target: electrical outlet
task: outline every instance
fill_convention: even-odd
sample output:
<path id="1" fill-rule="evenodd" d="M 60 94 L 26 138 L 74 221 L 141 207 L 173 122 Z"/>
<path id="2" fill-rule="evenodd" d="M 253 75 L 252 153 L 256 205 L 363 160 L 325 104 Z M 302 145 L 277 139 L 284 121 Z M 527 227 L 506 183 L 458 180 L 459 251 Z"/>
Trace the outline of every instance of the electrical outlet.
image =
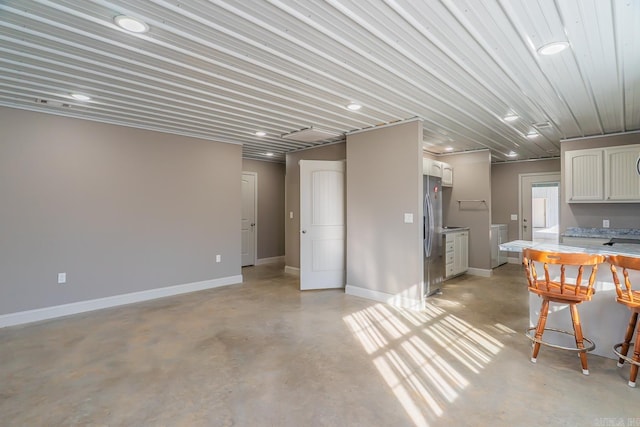
<path id="1" fill-rule="evenodd" d="M 294 218 L 294 214 L 293 211 L 290 211 L 289 214 L 289 218 L 292 219 Z"/>
<path id="2" fill-rule="evenodd" d="M 609 228 L 610 224 L 609 220 L 607 219 L 603 219 L 603 220 L 602 224 L 603 228 Z"/>
<path id="3" fill-rule="evenodd" d="M 513 221 L 517 221 L 518 219 L 518 215 L 516 214 L 512 214 L 511 213 L 510 218 Z"/>
<path id="4" fill-rule="evenodd" d="M 62 272 L 64 273 L 58 273 L 58 284 L 65 284 L 66 282 L 66 273 Z"/>
<path id="5" fill-rule="evenodd" d="M 221 261 L 221 255 L 217 254 L 219 255 L 216 255 L 216 263 L 220 263 Z"/>
<path id="6" fill-rule="evenodd" d="M 411 213 L 404 213 L 404 223 L 413 223 L 413 214 Z"/>

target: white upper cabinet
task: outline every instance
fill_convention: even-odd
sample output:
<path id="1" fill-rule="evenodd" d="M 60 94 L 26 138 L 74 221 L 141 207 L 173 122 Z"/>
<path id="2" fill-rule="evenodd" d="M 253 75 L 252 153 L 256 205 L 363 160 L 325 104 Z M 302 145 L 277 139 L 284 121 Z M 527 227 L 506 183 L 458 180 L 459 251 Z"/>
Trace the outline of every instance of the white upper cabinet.
<path id="1" fill-rule="evenodd" d="M 565 155 L 565 194 L 567 203 L 599 203 L 606 202 L 611 203 L 640 202 L 640 175 L 638 162 L 640 157 L 640 144 L 615 147 L 567 151 Z"/>
<path id="2" fill-rule="evenodd" d="M 442 178 L 442 186 L 448 187 L 452 187 L 453 183 L 453 170 L 451 166 L 447 163 L 436 160 L 429 159 L 427 158 L 423 158 L 423 174 Z"/>
<path id="3" fill-rule="evenodd" d="M 448 187 L 452 187 L 453 185 L 453 168 L 448 163 L 442 162 L 441 161 L 442 177 L 442 185 Z"/>
<path id="4" fill-rule="evenodd" d="M 442 177 L 442 169 L 441 162 L 427 158 L 423 158 L 423 174 L 438 177 Z"/>
<path id="5" fill-rule="evenodd" d="M 590 149 L 588 150 L 581 150 L 569 151 L 565 153 L 565 193 L 567 203 L 576 202 L 602 202 L 604 197 L 603 174 L 603 149 Z"/>
<path id="6" fill-rule="evenodd" d="M 606 149 L 604 150 L 605 160 L 605 197 L 606 201 L 619 202 L 631 201 L 635 202 L 640 201 L 640 172 L 638 171 L 640 155 L 640 145 L 633 145 Z"/>

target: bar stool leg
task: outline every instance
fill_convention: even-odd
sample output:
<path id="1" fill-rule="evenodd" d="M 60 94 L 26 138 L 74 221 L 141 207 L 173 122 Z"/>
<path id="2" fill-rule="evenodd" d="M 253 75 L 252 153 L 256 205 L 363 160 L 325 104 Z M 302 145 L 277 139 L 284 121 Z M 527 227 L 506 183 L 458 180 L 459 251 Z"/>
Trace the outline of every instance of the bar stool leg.
<path id="1" fill-rule="evenodd" d="M 634 353 L 633 360 L 640 363 L 640 328 L 638 328 L 634 348 Z M 636 380 L 638 373 L 638 365 L 634 364 L 631 364 L 630 379 L 628 384 L 632 387 L 636 387 Z M 637 311 L 635 314 L 637 315 Z"/>
<path id="2" fill-rule="evenodd" d="M 577 348 L 584 349 L 582 328 L 581 327 L 580 319 L 576 304 L 570 304 L 570 309 L 575 336 L 575 340 Z M 586 352 L 580 352 L 579 355 L 581 360 L 582 370 L 583 374 L 589 375 Z"/>
<path id="3" fill-rule="evenodd" d="M 638 316 L 638 312 L 632 312 L 629 323 L 627 327 L 623 343 L 621 349 L 620 353 L 626 357 L 630 346 L 630 344 L 637 322 Z M 619 358 L 617 365 L 618 367 L 622 367 L 624 363 L 624 359 Z"/>
<path id="4" fill-rule="evenodd" d="M 546 323 L 549 307 L 549 300 L 543 299 L 541 307 L 535 335 L 536 342 L 534 342 L 533 353 L 531 358 L 531 362 L 536 363 L 539 350 L 541 345 L 539 341 L 542 337 Z"/>

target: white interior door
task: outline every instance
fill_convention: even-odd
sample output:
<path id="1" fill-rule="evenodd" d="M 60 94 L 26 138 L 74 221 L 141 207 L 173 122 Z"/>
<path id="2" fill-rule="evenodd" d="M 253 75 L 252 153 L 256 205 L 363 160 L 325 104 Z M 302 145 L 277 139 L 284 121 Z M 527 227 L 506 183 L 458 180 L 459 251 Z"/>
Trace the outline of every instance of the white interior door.
<path id="1" fill-rule="evenodd" d="M 335 288 L 345 287 L 345 161 L 324 161 L 300 160 L 300 290 Z"/>
<path id="2" fill-rule="evenodd" d="M 560 173 L 549 172 L 551 173 L 544 173 L 522 174 L 520 176 L 520 240 L 533 241 L 533 230 L 534 226 L 533 213 L 533 204 L 532 189 L 534 184 L 549 183 L 560 183 Z M 556 218 L 554 225 L 558 223 Z"/>
<path id="3" fill-rule="evenodd" d="M 257 187 L 256 183 L 258 174 L 250 172 L 243 172 L 242 177 L 242 208 L 241 231 L 241 258 L 242 266 L 255 265 L 256 260 L 257 234 L 256 216 L 257 214 Z"/>

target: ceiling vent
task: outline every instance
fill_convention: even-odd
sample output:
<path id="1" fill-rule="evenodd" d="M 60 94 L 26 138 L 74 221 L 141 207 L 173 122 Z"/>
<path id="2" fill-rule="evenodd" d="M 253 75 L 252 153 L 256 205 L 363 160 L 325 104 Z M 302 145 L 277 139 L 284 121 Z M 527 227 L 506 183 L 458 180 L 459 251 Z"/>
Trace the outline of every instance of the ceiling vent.
<path id="1" fill-rule="evenodd" d="M 540 122 L 538 123 L 534 123 L 533 126 L 534 127 L 537 129 L 547 129 L 552 127 L 550 123 L 548 122 Z"/>
<path id="2" fill-rule="evenodd" d="M 282 138 L 285 139 L 302 142 L 318 142 L 327 140 L 338 137 L 342 135 L 341 133 L 314 128 L 310 127 L 282 135 Z"/>
<path id="3" fill-rule="evenodd" d="M 38 98 L 36 98 L 34 102 L 40 105 L 45 105 L 54 107 L 71 108 L 71 104 L 65 103 L 59 101 L 53 100 L 49 100 Z"/>

